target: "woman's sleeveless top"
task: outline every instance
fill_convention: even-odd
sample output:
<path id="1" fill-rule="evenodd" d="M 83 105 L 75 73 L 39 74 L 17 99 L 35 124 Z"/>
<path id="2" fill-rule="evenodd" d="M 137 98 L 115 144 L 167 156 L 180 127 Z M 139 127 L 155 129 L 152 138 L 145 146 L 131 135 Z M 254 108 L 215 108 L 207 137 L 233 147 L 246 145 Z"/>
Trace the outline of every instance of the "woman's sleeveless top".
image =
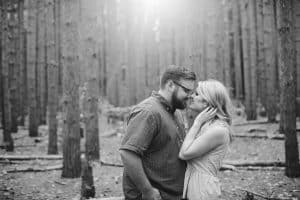
<path id="1" fill-rule="evenodd" d="M 187 197 L 190 200 L 212 200 L 217 199 L 221 194 L 220 184 L 218 178 L 218 172 L 226 155 L 228 151 L 230 140 L 230 136 L 228 133 L 225 138 L 224 143 L 209 152 L 203 156 L 192 159 L 187 162 L 187 169 L 185 175 L 184 190 L 183 197 Z M 200 129 L 199 136 L 205 132 L 209 128 L 213 126 L 223 126 L 227 128 L 231 132 L 229 124 L 223 121 L 219 120 L 214 121 L 206 124 Z"/>

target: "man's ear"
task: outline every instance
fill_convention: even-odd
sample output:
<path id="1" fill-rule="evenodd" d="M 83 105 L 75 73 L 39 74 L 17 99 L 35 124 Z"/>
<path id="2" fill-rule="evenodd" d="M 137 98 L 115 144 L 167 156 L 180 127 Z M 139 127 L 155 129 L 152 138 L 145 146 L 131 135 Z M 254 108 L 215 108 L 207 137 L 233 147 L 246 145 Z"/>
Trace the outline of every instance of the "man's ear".
<path id="1" fill-rule="evenodd" d="M 175 86 L 173 81 L 172 80 L 168 80 L 166 83 L 165 87 L 166 87 L 168 91 L 172 92 L 174 90 Z"/>

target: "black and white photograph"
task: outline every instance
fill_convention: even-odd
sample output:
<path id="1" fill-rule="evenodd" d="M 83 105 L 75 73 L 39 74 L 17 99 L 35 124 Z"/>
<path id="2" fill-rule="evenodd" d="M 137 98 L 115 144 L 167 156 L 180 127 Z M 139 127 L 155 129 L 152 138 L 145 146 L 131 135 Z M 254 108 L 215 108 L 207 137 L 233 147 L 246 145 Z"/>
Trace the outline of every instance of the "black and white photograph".
<path id="1" fill-rule="evenodd" d="M 0 0 L 0 200 L 229 200 L 300 200 L 300 0 Z"/>

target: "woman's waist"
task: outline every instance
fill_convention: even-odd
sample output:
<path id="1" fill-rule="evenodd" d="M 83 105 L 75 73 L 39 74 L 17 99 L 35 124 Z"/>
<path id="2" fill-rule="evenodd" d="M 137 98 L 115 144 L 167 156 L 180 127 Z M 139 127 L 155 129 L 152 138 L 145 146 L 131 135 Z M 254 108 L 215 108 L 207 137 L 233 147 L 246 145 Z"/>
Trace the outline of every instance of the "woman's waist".
<path id="1" fill-rule="evenodd" d="M 188 162 L 186 171 L 189 171 L 191 173 L 200 173 L 206 175 L 217 177 L 218 171 L 218 169 L 213 164 L 209 163 L 189 163 Z"/>

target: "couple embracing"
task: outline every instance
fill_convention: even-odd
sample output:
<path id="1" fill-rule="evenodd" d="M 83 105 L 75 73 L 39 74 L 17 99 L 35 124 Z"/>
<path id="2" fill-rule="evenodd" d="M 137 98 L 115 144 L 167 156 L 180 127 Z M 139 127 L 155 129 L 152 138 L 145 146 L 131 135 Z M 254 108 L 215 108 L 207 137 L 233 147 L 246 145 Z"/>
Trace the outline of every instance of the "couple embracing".
<path id="1" fill-rule="evenodd" d="M 126 133 L 121 144 L 120 151 L 121 157 L 124 165 L 123 180 L 123 189 L 125 200 L 178 200 L 182 199 L 195 200 L 213 200 L 221 197 L 220 183 L 217 177 L 218 171 L 227 152 L 231 139 L 231 133 L 230 129 L 231 121 L 231 116 L 229 110 L 231 103 L 228 92 L 222 83 L 215 80 L 200 81 L 195 89 L 196 76 L 195 73 L 183 67 L 173 66 L 166 69 L 162 75 L 160 81 L 160 87 L 158 92 L 153 92 L 151 96 L 134 107 L 129 115 Z M 199 113 L 195 119 L 193 124 L 186 134 L 182 114 L 176 109 L 186 109 L 189 100 L 189 108 Z"/>

